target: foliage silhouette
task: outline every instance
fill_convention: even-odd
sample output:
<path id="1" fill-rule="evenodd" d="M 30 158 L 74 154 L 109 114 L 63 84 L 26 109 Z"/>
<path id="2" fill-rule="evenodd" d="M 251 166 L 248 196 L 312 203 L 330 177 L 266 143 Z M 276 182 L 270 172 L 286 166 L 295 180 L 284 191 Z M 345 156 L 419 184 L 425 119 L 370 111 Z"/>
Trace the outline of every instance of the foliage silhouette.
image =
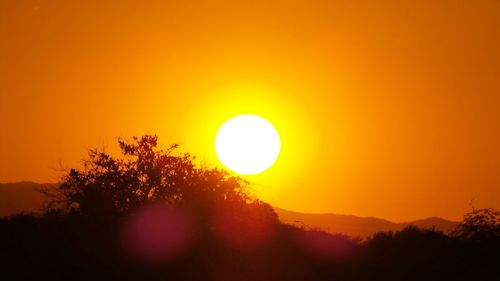
<path id="1" fill-rule="evenodd" d="M 463 239 L 478 241 L 495 239 L 500 237 L 500 211 L 491 208 L 477 209 L 473 208 L 471 212 L 465 214 L 463 219 L 457 227 L 452 234 L 457 237 Z"/>
<path id="2" fill-rule="evenodd" d="M 249 183 L 223 170 L 198 167 L 190 154 L 176 154 L 177 145 L 159 149 L 156 136 L 144 136 L 128 142 L 119 140 L 122 156 L 116 157 L 102 151 L 92 150 L 82 169 L 73 169 L 67 172 L 56 193 L 50 194 L 50 204 L 42 215 L 20 214 L 7 218 L 0 218 L 0 269 L 4 280 L 263 280 L 385 280 L 500 280 L 500 238 L 498 234 L 498 212 L 492 209 L 474 210 L 466 216 L 452 235 L 411 226 L 397 232 L 381 232 L 363 241 L 340 234 L 332 234 L 319 230 L 281 224 L 270 206 L 254 197 L 249 190 Z M 165 248 L 167 253 L 158 251 Z"/>
<path id="3" fill-rule="evenodd" d="M 125 213 L 147 203 L 159 201 L 168 203 L 187 204 L 201 208 L 209 208 L 223 201 L 228 202 L 250 203 L 259 201 L 248 193 L 248 183 L 239 177 L 233 176 L 224 170 L 201 168 L 195 166 L 193 157 L 188 154 L 174 155 L 174 150 L 179 146 L 173 145 L 165 149 L 158 148 L 156 136 L 147 135 L 140 138 L 134 137 L 132 143 L 120 139 L 119 144 L 124 157 L 116 158 L 105 152 L 95 149 L 91 150 L 82 170 L 72 169 L 63 179 L 60 189 L 59 203 L 63 203 L 65 208 L 69 210 L 77 210 L 83 214 L 98 215 Z"/>
<path id="4" fill-rule="evenodd" d="M 58 207 L 67 212 L 77 213 L 81 215 L 100 220 L 111 219 L 132 213 L 145 205 L 159 202 L 184 207 L 193 216 L 197 224 L 207 227 L 213 227 L 214 216 L 222 209 L 229 216 L 245 214 L 244 220 L 246 224 L 252 223 L 253 219 L 273 224 L 278 222 L 277 217 L 273 209 L 253 196 L 249 191 L 249 186 L 248 182 L 221 169 L 197 167 L 194 162 L 195 158 L 187 153 L 175 155 L 178 145 L 173 145 L 164 150 L 158 147 L 157 136 L 145 135 L 140 138 L 136 137 L 130 142 L 119 139 L 122 157 L 114 157 L 106 152 L 95 149 L 90 150 L 88 159 L 84 161 L 83 170 L 71 169 L 65 176 L 49 206 L 53 209 Z M 235 222 L 241 222 L 235 226 L 241 225 L 242 218 L 227 218 Z"/>

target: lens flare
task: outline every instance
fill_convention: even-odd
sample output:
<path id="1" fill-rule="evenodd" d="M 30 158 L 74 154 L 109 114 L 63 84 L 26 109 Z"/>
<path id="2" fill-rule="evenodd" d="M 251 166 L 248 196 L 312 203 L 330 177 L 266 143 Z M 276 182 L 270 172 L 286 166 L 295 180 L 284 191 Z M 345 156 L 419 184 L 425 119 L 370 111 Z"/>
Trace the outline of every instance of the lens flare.
<path id="1" fill-rule="evenodd" d="M 125 250 L 135 258 L 142 262 L 153 263 L 172 260 L 181 255 L 188 249 L 191 241 L 193 230 L 193 225 L 187 213 L 182 209 L 176 207 L 156 204 L 139 209 L 136 213 L 125 226 L 123 239 Z"/>

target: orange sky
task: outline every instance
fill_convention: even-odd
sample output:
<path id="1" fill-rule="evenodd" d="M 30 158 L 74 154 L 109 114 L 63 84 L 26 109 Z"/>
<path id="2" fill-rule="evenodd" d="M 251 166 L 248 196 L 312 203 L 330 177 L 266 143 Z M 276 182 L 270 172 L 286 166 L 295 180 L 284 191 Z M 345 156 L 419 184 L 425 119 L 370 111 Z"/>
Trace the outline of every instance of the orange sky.
<path id="1" fill-rule="evenodd" d="M 216 165 L 212 142 L 217 128 L 226 119 L 241 113 L 256 113 L 270 120 L 281 133 L 283 151 L 276 165 L 262 175 L 251 177 L 260 196 L 275 205 L 297 211 L 342 213 L 381 217 L 399 221 L 431 216 L 459 219 L 473 198 L 477 207 L 500 207 L 500 1 L 441 1 L 263 1 L 50 1 L 2 0 L 0 6 L 0 182 L 31 180 L 42 182 L 57 181 L 59 162 L 65 167 L 77 166 L 89 148 L 105 145 L 112 147 L 117 138 L 156 132 L 164 143 L 181 142 L 185 150 L 197 155 L 207 164 Z"/>

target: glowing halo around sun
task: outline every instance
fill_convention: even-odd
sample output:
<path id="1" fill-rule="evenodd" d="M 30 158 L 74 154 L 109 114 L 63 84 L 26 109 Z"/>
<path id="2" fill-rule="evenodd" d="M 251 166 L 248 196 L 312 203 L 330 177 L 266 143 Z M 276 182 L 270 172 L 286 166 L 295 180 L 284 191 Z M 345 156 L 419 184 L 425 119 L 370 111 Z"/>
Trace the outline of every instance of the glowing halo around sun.
<path id="1" fill-rule="evenodd" d="M 260 116 L 249 114 L 244 114 L 232 118 L 225 122 L 218 130 L 215 140 L 215 148 L 217 156 L 223 165 L 229 169 L 239 174 L 248 175 L 257 174 L 266 170 L 272 166 L 279 156 L 281 143 L 278 132 L 270 122 Z"/>

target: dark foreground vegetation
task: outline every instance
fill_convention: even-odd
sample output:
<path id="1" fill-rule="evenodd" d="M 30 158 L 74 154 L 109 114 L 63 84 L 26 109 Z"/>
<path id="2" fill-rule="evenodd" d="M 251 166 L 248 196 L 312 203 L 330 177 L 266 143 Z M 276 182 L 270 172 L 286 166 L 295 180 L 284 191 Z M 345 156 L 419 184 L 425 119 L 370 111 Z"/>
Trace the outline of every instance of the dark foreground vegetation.
<path id="1" fill-rule="evenodd" d="M 0 279 L 6 280 L 253 280 L 500 280 L 500 215 L 494 209 L 475 209 L 468 214 L 453 233 L 446 234 L 433 230 L 426 230 L 410 227 L 398 232 L 379 233 L 363 241 L 342 235 L 333 235 L 319 230 L 307 229 L 281 224 L 272 208 L 252 196 L 246 182 L 222 170 L 197 167 L 189 154 L 176 154 L 174 145 L 165 150 L 158 148 L 156 136 L 145 136 L 129 142 L 119 141 L 124 156 L 117 158 L 97 150 L 92 150 L 82 170 L 69 170 L 57 191 L 45 190 L 50 201 L 41 215 L 21 214 L 0 220 Z"/>

